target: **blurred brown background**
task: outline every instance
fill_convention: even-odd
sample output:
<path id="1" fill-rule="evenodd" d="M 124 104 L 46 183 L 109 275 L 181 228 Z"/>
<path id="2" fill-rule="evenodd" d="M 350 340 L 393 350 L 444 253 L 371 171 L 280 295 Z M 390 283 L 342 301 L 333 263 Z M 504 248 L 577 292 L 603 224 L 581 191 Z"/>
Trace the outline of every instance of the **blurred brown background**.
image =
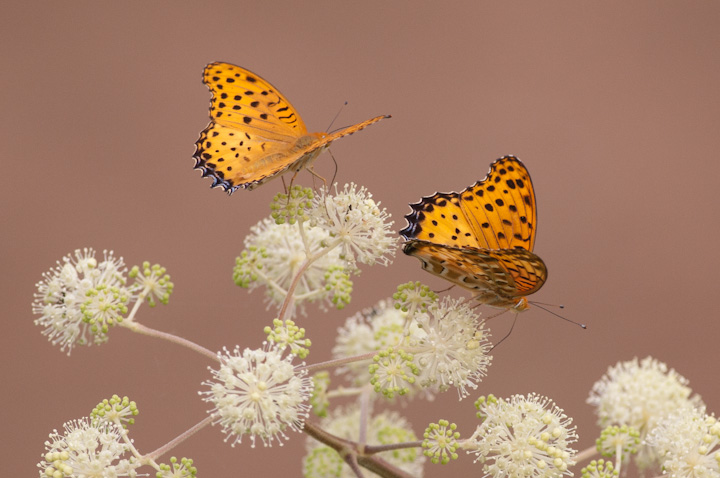
<path id="1" fill-rule="evenodd" d="M 2 334 L 3 434 L 6 476 L 32 475 L 48 434 L 68 420 L 85 415 L 101 399 L 116 393 L 136 399 L 142 412 L 132 435 L 141 451 L 149 452 L 203 418 L 207 410 L 196 394 L 209 362 L 187 350 L 115 328 L 106 346 L 77 349 L 68 359 L 42 337 L 30 309 L 35 282 L 64 255 L 78 248 L 112 249 L 130 265 L 149 260 L 168 267 L 177 289 L 168 307 L 141 310 L 139 321 L 217 350 L 224 346 L 258 346 L 273 312 L 265 311 L 260 290 L 250 295 L 231 282 L 231 270 L 250 226 L 268 214 L 268 203 L 283 185 L 278 181 L 228 197 L 192 169 L 194 142 L 206 124 L 210 94 L 200 80 L 204 64 L 217 60 L 236 63 L 261 74 L 287 95 L 312 130 L 324 131 L 342 104 L 348 102 L 335 126 L 347 125 L 383 113 L 394 117 L 332 146 L 339 165 L 338 181 L 365 184 L 402 228 L 409 203 L 433 192 L 458 190 L 485 176 L 491 161 L 505 154 L 518 154 L 532 174 L 540 206 L 536 250 L 550 270 L 548 283 L 532 299 L 566 304 L 565 316 L 589 325 L 586 332 L 535 308 L 521 316 L 510 339 L 497 350 L 490 374 L 474 396 L 460 402 L 452 391 L 430 404 L 414 402 L 405 410 L 419 435 L 430 420 L 457 420 L 465 437 L 472 432 L 475 395 L 537 392 L 552 397 L 578 424 L 582 450 L 596 439 L 595 417 L 585 401 L 592 384 L 615 362 L 653 355 L 685 375 L 713 412 L 719 413 L 717 271 L 720 266 L 718 200 L 720 93 L 720 4 L 713 2 L 462 2 L 441 4 L 413 2 L 229 2 L 57 2 L 4 4 L 0 18 L 2 61 L 2 159 L 0 262 L 6 332 Z M 223 443 L 219 427 L 205 429 L 172 453 L 194 458 L 202 476 L 298 476 L 305 437 L 295 433 L 284 447 L 250 449 L 249 440 L 234 449 Z M 446 284 L 420 270 L 418 260 L 399 254 L 390 268 L 366 267 L 356 280 L 353 301 L 344 311 L 323 314 L 313 307 L 302 323 L 315 344 L 310 361 L 326 360 L 335 330 L 347 316 L 391 294 L 398 283 L 419 279 L 438 289 Z M 463 455 L 449 467 L 426 467 L 428 478 L 481 472 Z M 316 162 L 319 173 L 332 177 L 332 161 L 326 153 Z M 506 333 L 512 318 L 507 314 L 492 325 L 496 336 Z"/>

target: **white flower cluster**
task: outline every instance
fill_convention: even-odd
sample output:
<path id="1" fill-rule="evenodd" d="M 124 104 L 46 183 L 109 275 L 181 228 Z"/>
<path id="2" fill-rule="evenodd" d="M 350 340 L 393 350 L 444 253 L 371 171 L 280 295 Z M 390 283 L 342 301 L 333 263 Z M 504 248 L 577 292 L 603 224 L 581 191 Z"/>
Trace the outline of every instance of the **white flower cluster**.
<path id="1" fill-rule="evenodd" d="M 50 435 L 50 440 L 45 442 L 46 450 L 44 458 L 38 465 L 41 470 L 41 475 L 50 478 L 79 477 L 137 477 L 135 470 L 141 465 L 133 458 L 123 458 L 130 448 L 122 439 L 123 430 L 111 423 L 105 422 L 92 423 L 88 418 L 64 423 L 64 433 L 55 432 Z"/>
<path id="2" fill-rule="evenodd" d="M 253 448 L 258 437 L 266 446 L 271 446 L 274 440 L 289 439 L 284 431 L 288 428 L 298 432 L 302 429 L 310 407 L 307 403 L 313 388 L 312 381 L 305 370 L 297 372 L 291 361 L 296 357 L 292 354 L 283 355 L 281 350 L 274 346 L 256 350 L 235 348 L 232 352 L 225 350 L 225 354 L 218 354 L 222 364 L 218 370 L 210 369 L 214 379 L 202 383 L 211 390 L 200 392 L 203 400 L 212 404 L 213 423 L 220 423 L 228 441 L 233 445 L 241 443 L 243 435 L 249 435 Z"/>
<path id="3" fill-rule="evenodd" d="M 682 414 L 702 405 L 700 397 L 696 395 L 691 397 L 692 391 L 686 379 L 663 363 L 651 357 L 647 357 L 641 361 L 636 358 L 630 361 L 621 362 L 610 368 L 604 376 L 594 384 L 587 402 L 596 407 L 599 426 L 604 428 L 611 425 L 632 427 L 640 432 L 640 440 L 644 440 L 648 433 L 657 426 L 660 420 L 672 413 Z M 658 463 L 659 456 L 655 448 L 644 445 L 640 449 L 635 461 L 641 469 Z"/>
<path id="4" fill-rule="evenodd" d="M 424 389 L 431 392 L 443 392 L 452 387 L 457 388 L 460 398 L 467 396 L 469 388 L 475 390 L 491 363 L 489 333 L 484 323 L 472 309 L 458 300 L 447 298 L 423 311 L 417 311 L 410 319 L 407 313 L 393 307 L 390 301 L 382 301 L 370 310 L 350 317 L 339 331 L 333 353 L 337 360 L 379 350 L 371 368 L 372 380 L 376 390 L 390 396 Z M 340 372 L 350 372 L 352 383 L 359 385 L 367 382 L 367 366 L 360 361 L 343 367 Z"/>
<path id="5" fill-rule="evenodd" d="M 313 202 L 314 207 L 310 211 L 311 224 L 325 230 L 341 248 L 341 258 L 348 262 L 350 268 L 354 268 L 356 260 L 369 265 L 379 262 L 385 265 L 390 263 L 389 255 L 394 255 L 397 241 L 391 228 L 393 222 L 389 220 L 390 216 L 385 210 L 379 208 L 380 203 L 373 200 L 366 188 L 351 183 L 338 192 L 335 184 L 335 195 L 330 195 L 323 191 Z"/>
<path id="6" fill-rule="evenodd" d="M 492 396 L 482 397 L 476 403 L 483 422 L 464 446 L 468 452 L 477 455 L 477 461 L 483 465 L 483 471 L 487 476 L 500 477 L 539 477 L 549 478 L 572 474 L 568 468 L 574 464 L 573 457 L 576 452 L 569 445 L 577 441 L 577 435 L 571 420 L 550 399 L 535 394 L 531 394 L 526 397 L 521 395 L 512 396 L 509 400 L 499 399 Z"/>
<path id="7" fill-rule="evenodd" d="M 323 193 L 312 201 L 310 209 L 303 214 L 294 213 L 291 221 L 283 222 L 268 218 L 259 222 L 245 239 L 245 249 L 237 259 L 233 277 L 237 285 L 253 289 L 261 286 L 265 288 L 267 301 L 280 306 L 292 290 L 292 304 L 301 306 L 303 302 L 322 301 L 341 308 L 349 302 L 352 289 L 350 275 L 358 272 L 356 262 L 371 264 L 378 262 L 386 266 L 390 261 L 388 256 L 394 255 L 397 240 L 390 228 L 389 214 L 376 203 L 366 189 L 352 184 L 332 196 Z"/>
<path id="8" fill-rule="evenodd" d="M 44 327 L 43 334 L 55 345 L 69 354 L 76 345 L 101 344 L 107 342 L 109 329 L 128 319 L 128 305 L 131 300 L 146 298 L 152 307 L 155 297 L 166 305 L 173 288 L 165 269 L 158 265 L 143 264 L 143 268 L 134 267 L 128 276 L 136 281 L 127 286 L 127 269 L 122 258 L 116 258 L 112 251 L 103 251 L 103 259 L 99 261 L 95 256 L 96 252 L 91 248 L 85 248 L 63 257 L 56 267 L 43 274 L 43 280 L 37 283 L 37 290 L 32 306 L 33 313 L 41 316 L 35 320 L 35 324 Z"/>
<path id="9" fill-rule="evenodd" d="M 658 422 L 657 426 L 647 435 L 647 444 L 655 449 L 665 474 L 675 477 L 685 477 L 692 478 L 711 477 L 716 478 L 720 477 L 720 423 L 714 416 L 706 414 L 704 408 L 696 408 L 678 413 L 673 413 Z"/>
<path id="10" fill-rule="evenodd" d="M 95 250 L 86 248 L 64 257 L 55 268 L 43 274 L 43 280 L 37 284 L 38 291 L 32 306 L 33 312 L 41 316 L 34 323 L 45 328 L 43 332 L 54 345 L 59 345 L 61 350 L 70 353 L 75 345 L 101 344 L 107 341 L 107 329 L 122 320 L 127 311 L 127 306 L 132 294 L 126 286 L 126 269 L 122 258 L 116 258 L 111 251 L 103 253 L 103 260 L 99 261 L 95 258 Z"/>

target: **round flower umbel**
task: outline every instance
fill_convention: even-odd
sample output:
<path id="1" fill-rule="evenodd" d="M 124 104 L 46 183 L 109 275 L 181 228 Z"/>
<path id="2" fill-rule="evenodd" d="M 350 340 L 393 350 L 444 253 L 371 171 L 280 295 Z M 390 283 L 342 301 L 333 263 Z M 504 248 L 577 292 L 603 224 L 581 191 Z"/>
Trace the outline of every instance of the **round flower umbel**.
<path id="1" fill-rule="evenodd" d="M 493 346 L 489 341 L 489 330 L 485 329 L 485 324 L 473 310 L 461 300 L 445 297 L 439 305 L 429 308 L 427 312 L 414 314 L 414 319 L 424 333 L 415 335 L 407 340 L 414 355 L 414 360 L 420 371 L 418 379 L 421 386 L 436 389 L 441 392 L 455 386 L 461 399 L 469 394 L 468 388 L 477 389 L 478 384 L 485 375 L 492 359 L 488 353 Z"/>
<path id="2" fill-rule="evenodd" d="M 494 396 L 482 397 L 476 402 L 478 414 L 483 420 L 471 438 L 462 446 L 469 452 L 477 455 L 476 462 L 483 463 L 483 472 L 489 477 L 558 477 L 566 474 L 572 475 L 568 468 L 575 463 L 572 458 L 576 451 L 568 446 L 577 440 L 576 432 L 571 420 L 550 399 L 534 394 L 526 396 L 514 395 L 508 400 L 495 398 Z"/>
<path id="3" fill-rule="evenodd" d="M 691 397 L 692 391 L 687 385 L 689 381 L 651 356 L 640 361 L 636 358 L 631 361 L 621 362 L 610 368 L 604 376 L 594 384 L 587 402 L 595 406 L 599 424 L 602 428 L 612 425 L 633 427 L 639 431 L 641 440 L 645 438 L 648 432 L 656 426 L 659 420 L 671 413 L 681 410 L 688 410 L 703 405 L 698 395 Z M 641 446 L 635 460 L 640 469 L 657 463 L 658 456 L 654 450 L 647 446 Z"/>
<path id="4" fill-rule="evenodd" d="M 202 383 L 211 389 L 200 393 L 205 401 L 213 404 L 214 408 L 211 412 L 215 423 L 219 423 L 231 444 L 241 443 L 243 435 L 249 435 L 253 448 L 258 437 L 265 446 L 271 446 L 274 440 L 290 439 L 284 432 L 288 428 L 297 431 L 302 429 L 310 407 L 307 403 L 313 388 L 311 379 L 307 377 L 307 371 L 296 371 L 291 361 L 295 358 L 291 353 L 282 358 L 282 351 L 276 347 L 270 346 L 263 350 L 246 349 L 242 351 L 237 347 L 231 352 L 227 350 L 218 355 L 221 360 L 221 367 L 217 370 L 210 369 L 214 379 Z"/>
<path id="5" fill-rule="evenodd" d="M 104 477 L 108 476 L 119 477 L 136 476 L 135 469 L 141 465 L 131 456 L 127 459 L 122 457 L 129 451 L 129 445 L 124 442 L 122 436 L 122 429 L 108 422 L 92 424 L 88 418 L 64 423 L 64 433 L 53 432 L 45 443 L 47 451 L 38 466 L 41 470 L 42 476 L 53 478 L 76 477 L 84 476 L 89 477 Z"/>
<path id="6" fill-rule="evenodd" d="M 706 414 L 704 408 L 697 408 L 672 414 L 658 422 L 658 426 L 651 431 L 647 438 L 647 444 L 655 449 L 663 468 L 664 472 L 670 476 L 694 478 L 707 477 L 720 477 L 720 423 L 714 416 Z"/>
<path id="7" fill-rule="evenodd" d="M 110 327 L 121 321 L 128 311 L 127 305 L 132 295 L 126 284 L 126 268 L 122 259 L 114 257 L 112 252 L 104 251 L 102 261 L 96 259 L 94 249 L 85 248 L 63 258 L 55 268 L 43 274 L 43 280 L 36 285 L 38 290 L 32 305 L 33 313 L 41 316 L 34 323 L 45 328 L 43 332 L 54 345 L 59 345 L 61 350 L 70 354 L 75 345 L 87 345 L 104 343 L 108 340 L 107 333 Z"/>
<path id="8" fill-rule="evenodd" d="M 122 426 L 125 430 L 130 425 L 134 424 L 135 418 L 139 413 L 135 401 L 130 401 L 128 397 L 121 397 L 114 395 L 109 399 L 105 399 L 95 407 L 91 413 L 90 417 L 93 421 L 92 424 L 103 422 L 113 423 Z"/>
<path id="9" fill-rule="evenodd" d="M 460 436 L 459 432 L 456 432 L 457 425 L 441 419 L 438 423 L 430 423 L 424 434 L 424 439 L 422 445 L 424 455 L 430 458 L 433 464 L 446 464 L 452 459 L 458 459 L 456 451 L 459 445 L 458 440 Z"/>
<path id="10" fill-rule="evenodd" d="M 313 200 L 313 207 L 310 211 L 311 224 L 328 232 L 331 238 L 329 246 L 340 245 L 342 251 L 340 257 L 348 262 L 350 268 L 353 268 L 356 261 L 369 265 L 379 262 L 386 266 L 390 261 L 389 255 L 394 255 L 398 240 L 391 229 L 393 222 L 389 221 L 390 215 L 375 202 L 367 189 L 352 183 L 339 192 L 335 184 L 335 196 L 329 195 L 324 191 Z"/>

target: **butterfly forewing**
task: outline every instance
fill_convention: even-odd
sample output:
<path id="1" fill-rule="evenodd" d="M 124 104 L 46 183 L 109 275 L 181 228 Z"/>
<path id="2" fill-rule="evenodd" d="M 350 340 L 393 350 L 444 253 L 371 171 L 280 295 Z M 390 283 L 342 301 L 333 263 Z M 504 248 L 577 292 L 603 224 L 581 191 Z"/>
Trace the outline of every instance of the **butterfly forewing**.
<path id="1" fill-rule="evenodd" d="M 286 98 L 274 87 L 259 76 L 239 66 L 218 62 L 207 65 L 202 79 L 212 93 L 210 116 L 214 122 L 239 127 L 246 131 L 262 135 L 267 138 L 286 137 L 285 141 L 291 141 L 307 134 L 307 129 L 302 119 Z"/>
<path id="2" fill-rule="evenodd" d="M 439 193 L 422 199 L 419 203 L 411 204 L 413 212 L 406 216 L 408 226 L 399 232 L 408 239 L 414 238 L 457 247 L 467 246 L 494 249 L 521 247 L 527 250 L 532 250 L 534 244 L 536 211 L 534 194 L 529 174 L 523 164 L 514 156 L 506 156 L 494 162 L 487 177 L 459 193 Z"/>
<path id="3" fill-rule="evenodd" d="M 487 177 L 474 185 L 459 193 L 461 207 L 477 238 L 479 248 L 508 249 L 516 247 L 532 250 L 535 236 L 534 226 L 536 213 L 534 194 L 529 174 L 523 164 L 516 157 L 506 156 L 494 162 Z"/>

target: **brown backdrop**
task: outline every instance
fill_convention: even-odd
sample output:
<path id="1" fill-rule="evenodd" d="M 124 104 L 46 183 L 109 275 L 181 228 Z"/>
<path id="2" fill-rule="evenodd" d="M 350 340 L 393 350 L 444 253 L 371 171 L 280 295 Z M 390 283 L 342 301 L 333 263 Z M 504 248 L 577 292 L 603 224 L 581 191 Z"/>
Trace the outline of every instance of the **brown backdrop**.
<path id="1" fill-rule="evenodd" d="M 534 299 L 566 304 L 565 315 L 590 326 L 585 332 L 535 308 L 521 316 L 512 337 L 496 351 L 494 365 L 478 393 L 505 396 L 533 391 L 550 396 L 577 421 L 581 449 L 593 443 L 597 433 L 594 416 L 585 401 L 592 383 L 615 362 L 652 354 L 685 375 L 713 412 L 720 411 L 720 383 L 717 379 L 718 312 L 713 298 L 719 288 L 718 144 L 720 64 L 720 6 L 715 2 L 514 2 L 414 3 L 404 2 L 170 2 L 54 2 L 5 4 L 0 20 L 2 93 L 1 286 L 7 331 L 2 336 L 4 451 L 7 476 L 32 475 L 48 434 L 67 420 L 85 415 L 98 400 L 118 392 L 137 401 L 142 413 L 133 434 L 141 451 L 148 452 L 206 416 L 196 393 L 210 363 L 189 351 L 117 329 L 106 346 L 76 350 L 69 359 L 47 343 L 33 323 L 30 307 L 35 281 L 61 257 L 78 247 L 112 248 L 131 265 L 147 259 L 167 266 L 177 287 L 169 307 L 141 310 L 141 322 L 187 337 L 215 350 L 225 345 L 257 346 L 272 314 L 265 309 L 260 291 L 250 295 L 231 283 L 231 269 L 249 227 L 265 216 L 280 181 L 227 197 L 192 170 L 193 143 L 206 124 L 209 93 L 200 81 L 203 65 L 217 59 L 244 65 L 269 79 L 291 99 L 312 130 L 324 130 L 343 102 L 350 101 L 336 125 L 350 124 L 382 113 L 394 117 L 332 146 L 339 165 L 338 181 L 365 184 L 403 227 L 407 204 L 436 191 L 458 190 L 483 177 L 494 158 L 513 153 L 525 161 L 535 182 L 540 218 L 536 250 L 549 266 L 549 281 Z M 203 477 L 238 476 L 238 458 L 245 476 L 297 475 L 305 437 L 296 433 L 282 450 L 225 446 L 219 428 L 207 428 L 172 454 L 192 456 Z M 391 294 L 398 283 L 418 278 L 439 289 L 445 284 L 421 271 L 416 259 L 399 255 L 391 267 L 367 267 L 356 281 L 353 302 L 345 311 L 322 314 L 312 307 L 303 324 L 316 345 L 311 361 L 327 359 L 329 343 L 344 317 Z M 417 433 L 441 417 L 458 421 L 467 437 L 474 410 L 471 398 L 460 402 L 452 391 L 429 405 L 414 403 L 407 409 Z M 426 477 L 480 471 L 465 455 L 451 467 L 428 467 Z M 320 174 L 332 176 L 332 160 L 325 154 L 317 161 Z M 492 326 L 499 336 L 511 325 L 508 315 Z"/>

